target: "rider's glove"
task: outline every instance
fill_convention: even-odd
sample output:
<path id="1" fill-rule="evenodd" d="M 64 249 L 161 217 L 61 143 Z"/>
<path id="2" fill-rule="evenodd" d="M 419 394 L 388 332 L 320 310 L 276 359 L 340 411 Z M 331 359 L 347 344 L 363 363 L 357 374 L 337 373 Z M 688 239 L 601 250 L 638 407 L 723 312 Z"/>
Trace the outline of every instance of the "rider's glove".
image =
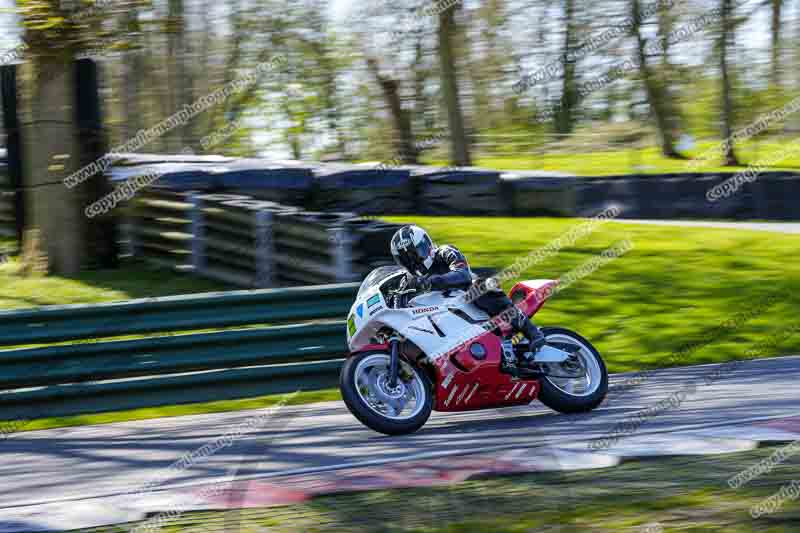
<path id="1" fill-rule="evenodd" d="M 416 276 L 409 279 L 408 288 L 416 290 L 420 292 L 424 292 L 431 289 L 431 284 L 430 280 L 426 277 L 422 276 Z"/>

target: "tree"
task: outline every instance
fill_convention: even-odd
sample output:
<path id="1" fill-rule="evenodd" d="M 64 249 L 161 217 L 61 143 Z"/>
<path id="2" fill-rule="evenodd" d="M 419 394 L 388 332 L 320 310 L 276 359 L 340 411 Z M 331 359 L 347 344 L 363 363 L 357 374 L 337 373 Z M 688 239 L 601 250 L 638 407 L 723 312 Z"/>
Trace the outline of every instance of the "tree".
<path id="1" fill-rule="evenodd" d="M 129 6 L 127 10 L 122 16 L 123 28 L 131 37 L 126 44 L 123 62 L 122 103 L 124 107 L 124 126 L 126 139 L 134 138 L 142 126 L 142 112 L 141 103 L 143 99 L 141 94 L 142 80 L 144 76 L 144 69 L 141 46 L 135 39 L 142 34 L 137 6 Z"/>
<path id="2" fill-rule="evenodd" d="M 771 0 L 771 53 L 770 76 L 770 86 L 779 88 L 781 80 L 780 58 L 782 46 L 782 35 L 781 30 L 782 12 L 784 0 Z"/>
<path id="3" fill-rule="evenodd" d="M 435 127 L 435 119 L 430 109 L 436 104 L 430 100 L 434 100 L 426 94 L 426 87 L 429 80 L 432 76 L 431 72 L 432 68 L 428 65 L 425 55 L 425 48 L 423 44 L 423 37 L 421 32 L 417 36 L 414 46 L 414 61 L 413 65 L 414 85 L 414 104 L 412 120 L 416 121 L 412 125 L 412 129 L 416 129 L 416 131 L 432 131 Z"/>
<path id="4" fill-rule="evenodd" d="M 415 144 L 410 113 L 403 108 L 402 101 L 399 91 L 399 82 L 381 74 L 376 58 L 367 57 L 366 61 L 369 69 L 378 82 L 390 111 L 398 138 L 397 143 L 397 151 L 402 161 L 407 164 L 416 164 L 419 152 Z"/>
<path id="5" fill-rule="evenodd" d="M 457 166 L 471 166 L 470 149 L 465 127 L 459 92 L 456 60 L 453 43 L 454 35 L 457 30 L 455 14 L 460 7 L 460 4 L 439 13 L 438 38 L 442 91 L 444 102 L 447 112 L 451 144 L 451 163 Z"/>
<path id="6" fill-rule="evenodd" d="M 502 84 L 504 76 L 504 68 L 509 61 L 508 52 L 511 48 L 504 38 L 504 32 L 507 22 L 506 0 L 487 0 L 482 6 L 471 11 L 473 15 L 468 23 L 473 33 L 468 37 L 469 75 L 472 88 L 472 107 L 481 111 L 473 116 L 473 127 L 478 130 L 493 130 L 503 125 L 504 119 L 502 115 L 505 98 L 498 98 L 498 89 Z"/>
<path id="7" fill-rule="evenodd" d="M 167 57 L 169 76 L 169 89 L 171 108 L 169 114 L 175 113 L 185 105 L 190 103 L 192 96 L 192 86 L 191 73 L 186 62 L 189 60 L 188 53 L 186 30 L 185 11 L 183 0 L 168 0 L 168 17 L 166 22 L 167 42 Z M 176 152 L 189 145 L 191 141 L 191 124 L 187 123 L 178 128 L 171 133 L 172 140 L 171 149 Z"/>
<path id="8" fill-rule="evenodd" d="M 339 39 L 332 31 L 325 16 L 326 4 L 320 0 L 304 0 L 289 4 L 275 0 L 259 0 L 258 9 L 249 14 L 237 16 L 240 25 L 250 29 L 245 33 L 239 31 L 233 41 L 229 72 L 236 73 L 247 63 L 256 64 L 280 58 L 281 68 L 264 75 L 239 96 L 229 99 L 226 117 L 228 121 L 239 118 L 247 109 L 266 109 L 269 123 L 277 123 L 274 111 L 285 118 L 291 126 L 283 131 L 281 137 L 295 157 L 306 152 L 309 144 L 315 146 L 317 153 L 330 151 L 332 145 L 320 146 L 319 139 L 334 139 L 333 148 L 343 154 L 347 147 L 346 138 L 347 128 L 343 123 L 344 102 L 339 99 L 339 77 L 342 67 L 352 61 L 341 53 Z M 244 19 L 256 20 L 252 23 L 245 23 Z"/>
<path id="9" fill-rule="evenodd" d="M 718 43 L 719 53 L 719 61 L 721 76 L 721 123 L 722 129 L 721 133 L 723 139 L 732 139 L 734 131 L 734 109 L 731 78 L 728 61 L 728 53 L 733 46 L 735 32 L 732 0 L 720 0 L 722 17 L 720 34 Z M 732 142 L 724 143 L 725 150 L 723 156 L 725 166 L 738 166 L 739 162 Z"/>
<path id="10" fill-rule="evenodd" d="M 575 0 L 564 0 L 564 43 L 562 51 L 563 74 L 562 81 L 562 90 L 560 104 L 554 118 L 554 126 L 557 133 L 564 134 L 572 133 L 575 123 L 574 111 L 579 99 L 576 83 L 576 59 L 572 56 L 572 52 L 575 48 Z"/>
<path id="11" fill-rule="evenodd" d="M 675 148 L 675 141 L 672 129 L 672 118 L 674 111 L 670 98 L 666 81 L 662 80 L 658 74 L 658 66 L 650 65 L 650 59 L 647 54 L 647 40 L 643 37 L 642 30 L 643 17 L 640 0 L 632 0 L 632 18 L 633 22 L 632 31 L 636 40 L 636 50 L 639 69 L 645 88 L 648 103 L 655 121 L 659 137 L 662 154 L 667 157 L 677 158 L 682 157 Z M 663 45 L 662 54 L 666 55 L 666 45 Z M 666 34 L 660 36 L 666 40 Z M 660 68 L 664 68 L 665 59 Z"/>
<path id="12" fill-rule="evenodd" d="M 87 109 L 86 99 L 94 99 L 96 88 L 93 69 L 76 65 L 74 59 L 79 51 L 88 48 L 103 36 L 98 33 L 96 20 L 76 20 L 75 13 L 57 0 L 37 1 L 20 0 L 20 7 L 25 30 L 24 37 L 29 53 L 28 74 L 25 86 L 24 122 L 23 135 L 25 145 L 23 185 L 28 189 L 26 226 L 40 234 L 51 274 L 74 275 L 84 268 L 115 265 L 116 261 L 114 232 L 115 218 L 113 213 L 92 218 L 86 217 L 85 208 L 111 190 L 104 173 L 99 172 L 72 188 L 65 186 L 64 180 L 103 149 L 103 132 L 98 130 L 98 110 Z M 77 90 L 79 77 L 88 84 L 82 95 Z"/>

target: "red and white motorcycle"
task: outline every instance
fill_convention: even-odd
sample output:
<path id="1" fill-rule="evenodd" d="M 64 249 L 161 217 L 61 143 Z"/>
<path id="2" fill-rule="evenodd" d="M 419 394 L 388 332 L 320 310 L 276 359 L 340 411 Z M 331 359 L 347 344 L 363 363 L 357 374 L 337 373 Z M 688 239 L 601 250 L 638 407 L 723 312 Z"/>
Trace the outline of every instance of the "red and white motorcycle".
<path id="1" fill-rule="evenodd" d="M 463 411 L 524 405 L 537 399 L 554 410 L 565 413 L 591 411 L 604 400 L 608 387 L 608 373 L 600 355 L 591 343 L 576 333 L 563 328 L 542 327 L 548 343 L 536 353 L 532 364 L 519 367 L 515 364 L 520 354 L 528 351 L 527 341 L 513 335 L 506 322 L 495 320 L 476 306 L 465 291 L 437 291 L 417 295 L 412 291 L 399 291 L 398 285 L 406 270 L 391 266 L 375 269 L 362 283 L 346 324 L 350 354 L 341 371 L 340 388 L 347 407 L 358 420 L 375 431 L 391 435 L 412 433 L 423 426 L 433 411 Z M 509 293 L 512 301 L 531 318 L 538 311 L 559 282 L 550 280 L 518 282 Z"/>

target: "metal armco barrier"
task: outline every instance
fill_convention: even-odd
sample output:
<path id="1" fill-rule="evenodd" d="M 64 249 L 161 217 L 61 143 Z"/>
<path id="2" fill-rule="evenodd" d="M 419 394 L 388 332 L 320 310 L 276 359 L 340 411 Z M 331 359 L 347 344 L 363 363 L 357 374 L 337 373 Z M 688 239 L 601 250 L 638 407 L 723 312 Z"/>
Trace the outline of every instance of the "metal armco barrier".
<path id="1" fill-rule="evenodd" d="M 346 353 L 344 322 L 283 325 L 202 333 L 185 333 L 193 330 L 238 327 L 264 323 L 275 324 L 315 319 L 344 319 L 357 289 L 357 283 L 292 289 L 248 291 L 150 299 L 111 304 L 59 306 L 0 313 L 4 327 L 0 336 L 0 345 L 17 346 L 72 341 L 63 345 L 0 350 L 0 419 L 29 418 L 97 412 L 170 404 L 256 396 L 302 389 L 311 390 L 334 386 L 341 361 Z M 134 335 L 153 332 L 158 336 L 132 340 L 108 340 L 112 337 Z"/>
<path id="2" fill-rule="evenodd" d="M 195 204 L 192 213 L 194 224 L 194 239 L 193 258 L 196 271 L 207 277 L 242 286 L 263 288 L 276 285 L 274 258 L 273 218 L 277 213 L 293 213 L 297 208 L 264 201 L 254 200 L 245 195 L 197 195 L 193 197 Z"/>
<path id="3" fill-rule="evenodd" d="M 254 288 L 339 283 L 359 280 L 376 266 L 392 263 L 389 245 L 392 234 L 400 227 L 377 220 L 363 220 L 353 213 L 323 213 L 302 211 L 295 207 L 254 199 L 245 195 L 223 194 L 202 194 L 190 191 L 178 193 L 163 189 L 149 188 L 139 193 L 127 210 L 129 214 L 124 225 L 127 247 L 134 256 L 179 270 L 191 270 L 206 277 L 241 287 Z"/>
<path id="4" fill-rule="evenodd" d="M 126 208 L 128 221 L 125 228 L 130 252 L 135 256 L 166 267 L 182 271 L 191 269 L 193 265 L 192 252 L 193 229 L 192 222 L 193 199 L 191 193 L 175 192 L 162 188 L 149 187 L 139 191 Z"/>
<path id="5" fill-rule="evenodd" d="M 360 278 L 360 274 L 354 269 L 352 253 L 353 249 L 353 232 L 351 224 L 357 217 L 352 213 L 327 213 L 299 212 L 291 214 L 280 214 L 276 216 L 274 230 L 275 260 L 281 283 L 290 284 L 319 284 L 352 281 Z"/>
<path id="6" fill-rule="evenodd" d="M 0 312 L 0 346 L 15 346 L 39 344 L 164 331 L 178 331 L 232 327 L 268 323 L 272 324 L 321 318 L 343 318 L 356 293 L 357 284 L 340 284 L 327 286 L 202 294 L 134 300 L 118 303 L 85 305 L 48 306 L 30 310 Z"/>

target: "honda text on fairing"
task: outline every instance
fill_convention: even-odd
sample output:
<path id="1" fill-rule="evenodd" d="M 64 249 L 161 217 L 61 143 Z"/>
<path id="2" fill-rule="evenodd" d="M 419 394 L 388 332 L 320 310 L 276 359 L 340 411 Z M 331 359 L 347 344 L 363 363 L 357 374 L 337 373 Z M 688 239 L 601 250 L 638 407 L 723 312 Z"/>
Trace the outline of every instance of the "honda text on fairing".
<path id="1" fill-rule="evenodd" d="M 531 354 L 529 343 L 520 333 L 515 333 L 506 321 L 490 316 L 474 304 L 473 294 L 497 289 L 495 280 L 476 281 L 471 289 L 424 292 L 404 288 L 402 281 L 408 271 L 398 266 L 377 268 L 363 281 L 347 321 L 347 336 L 350 353 L 341 371 L 340 388 L 347 407 L 358 420 L 375 431 L 391 435 L 412 433 L 423 426 L 433 411 L 463 411 L 524 405 L 537 399 L 554 410 L 565 413 L 585 412 L 596 408 L 604 399 L 608 389 L 608 374 L 601 356 L 588 340 L 565 328 L 541 327 L 547 343 L 533 352 L 532 364 L 520 368 L 515 363 L 523 353 Z M 550 280 L 520 281 L 508 294 L 516 307 L 529 318 L 537 313 L 559 282 Z"/>

